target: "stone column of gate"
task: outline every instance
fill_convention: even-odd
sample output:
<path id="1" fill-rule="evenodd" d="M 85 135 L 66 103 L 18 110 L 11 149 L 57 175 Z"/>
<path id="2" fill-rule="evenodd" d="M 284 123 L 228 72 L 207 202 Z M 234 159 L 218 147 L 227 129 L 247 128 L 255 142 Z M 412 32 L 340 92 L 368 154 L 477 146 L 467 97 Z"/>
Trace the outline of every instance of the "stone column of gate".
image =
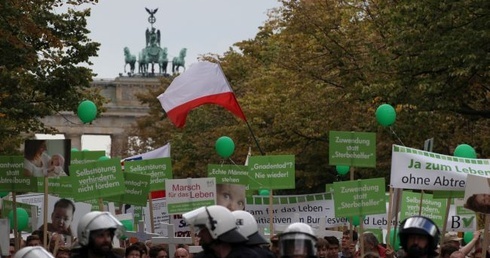
<path id="1" fill-rule="evenodd" d="M 127 142 L 127 137 L 126 137 L 122 134 L 114 133 L 116 134 L 111 134 L 111 154 L 110 152 L 111 157 L 119 157 L 124 158 L 126 157 L 121 157 L 121 154 L 123 149 Z"/>
<path id="2" fill-rule="evenodd" d="M 65 139 L 70 139 L 71 141 L 71 147 L 72 149 L 75 148 L 79 150 L 81 150 L 81 138 L 82 134 L 78 133 L 65 133 Z"/>

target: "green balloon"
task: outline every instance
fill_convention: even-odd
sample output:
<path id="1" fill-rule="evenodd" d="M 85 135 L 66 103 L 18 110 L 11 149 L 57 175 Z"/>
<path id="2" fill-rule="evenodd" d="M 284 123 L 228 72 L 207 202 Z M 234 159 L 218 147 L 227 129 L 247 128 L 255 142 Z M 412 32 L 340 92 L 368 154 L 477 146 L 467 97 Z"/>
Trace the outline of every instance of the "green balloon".
<path id="1" fill-rule="evenodd" d="M 16 209 L 17 215 L 17 230 L 20 231 L 21 231 L 27 228 L 29 220 L 29 218 L 28 214 L 26 210 L 22 208 L 18 208 Z M 10 228 L 14 229 L 14 214 L 13 210 L 11 210 L 8 215 L 8 216 L 10 223 Z"/>
<path id="2" fill-rule="evenodd" d="M 336 170 L 339 175 L 345 175 L 349 172 L 350 168 L 349 166 L 338 165 L 337 167 L 336 165 Z"/>
<path id="3" fill-rule="evenodd" d="M 390 241 L 392 248 L 396 251 L 398 251 L 400 248 L 400 239 L 398 233 L 396 236 L 396 240 L 394 234 L 395 234 L 395 230 L 392 228 L 390 231 L 389 238 L 390 236 Z"/>
<path id="4" fill-rule="evenodd" d="M 359 226 L 360 224 L 360 220 L 362 219 L 358 216 L 352 216 L 354 217 L 350 217 L 348 218 L 352 225 L 355 226 Z"/>
<path id="5" fill-rule="evenodd" d="M 454 151 L 454 156 L 458 157 L 467 158 L 473 158 L 473 159 L 477 158 L 477 155 L 475 150 L 474 149 L 474 148 L 467 144 L 461 144 L 457 146 Z"/>
<path id="6" fill-rule="evenodd" d="M 380 125 L 385 126 L 389 126 L 393 124 L 395 122 L 396 118 L 396 112 L 394 108 L 391 105 L 387 104 L 381 104 L 377 109 L 375 113 L 376 119 Z"/>
<path id="7" fill-rule="evenodd" d="M 124 220 L 120 221 L 123 226 L 124 227 L 126 231 L 133 231 L 133 222 L 130 220 Z"/>
<path id="8" fill-rule="evenodd" d="M 106 156 L 102 156 L 98 158 L 98 161 L 103 161 L 111 159 L 110 158 Z"/>
<path id="9" fill-rule="evenodd" d="M 76 148 L 73 148 L 72 147 L 71 152 L 77 152 L 80 151 Z"/>
<path id="10" fill-rule="evenodd" d="M 83 101 L 79 104 L 77 112 L 78 116 L 83 123 L 89 123 L 93 121 L 96 117 L 97 113 L 97 107 L 92 101 L 86 100 L 84 101 Z"/>
<path id="11" fill-rule="evenodd" d="M 231 156 L 233 153 L 235 149 L 235 145 L 233 141 L 230 137 L 226 136 L 222 136 L 216 141 L 215 148 L 218 154 L 219 155 L 223 158 L 227 158 Z"/>
<path id="12" fill-rule="evenodd" d="M 262 196 L 269 196 L 270 193 L 269 190 L 265 189 L 261 189 L 260 191 L 259 189 L 259 195 Z"/>
<path id="13" fill-rule="evenodd" d="M 464 243 L 467 244 L 472 240 L 474 236 L 473 232 L 469 231 L 468 232 L 464 232 L 463 237 Z"/>
<path id="14" fill-rule="evenodd" d="M 8 192 L 0 192 L 0 198 L 2 198 L 8 195 L 10 193 Z"/>

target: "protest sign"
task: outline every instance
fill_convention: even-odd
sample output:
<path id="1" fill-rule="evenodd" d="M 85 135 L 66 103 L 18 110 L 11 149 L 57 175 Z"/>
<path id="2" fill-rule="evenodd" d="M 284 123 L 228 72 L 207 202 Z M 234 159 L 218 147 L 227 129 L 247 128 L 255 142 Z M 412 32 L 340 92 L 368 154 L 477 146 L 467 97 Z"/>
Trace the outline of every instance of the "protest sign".
<path id="1" fill-rule="evenodd" d="M 159 198 L 157 199 L 153 199 L 152 202 L 153 212 L 153 216 L 154 232 L 162 236 L 165 232 L 165 228 L 161 225 L 170 223 L 170 215 L 168 214 L 167 207 L 166 198 Z M 149 205 L 147 205 L 144 210 L 145 212 L 144 211 L 145 224 L 147 228 L 151 228 L 151 226 L 150 221 L 151 221 L 149 209 Z"/>
<path id="2" fill-rule="evenodd" d="M 249 189 L 255 190 L 264 189 L 295 189 L 295 162 L 294 155 L 270 155 L 268 156 L 250 156 L 248 165 L 250 173 L 249 184 Z"/>
<path id="3" fill-rule="evenodd" d="M 85 151 L 72 151 L 71 154 L 71 165 L 77 165 L 89 163 L 98 161 L 99 158 L 106 155 L 104 150 L 98 151 L 89 151 L 83 150 Z"/>
<path id="4" fill-rule="evenodd" d="M 476 159 L 464 158 L 433 153 L 397 145 L 393 145 L 392 152 L 391 184 L 394 188 L 432 190 L 463 191 L 465 187 L 466 178 L 468 174 L 490 177 L 490 160 L 486 159 Z"/>
<path id="5" fill-rule="evenodd" d="M 53 195 L 58 195 L 59 197 L 72 198 L 74 197 L 73 192 L 72 180 L 70 177 L 64 176 L 62 177 L 52 177 L 48 178 L 48 183 L 49 193 Z M 44 192 L 44 180 L 37 180 L 37 184 L 38 188 L 37 192 Z"/>
<path id="6" fill-rule="evenodd" d="M 125 190 L 123 173 L 121 171 L 120 160 L 114 159 L 107 160 L 69 166 L 70 167 L 73 189 L 73 194 L 76 200 L 82 201 L 85 200 L 90 200 L 96 198 L 101 198 L 110 196 L 123 194 Z"/>
<path id="7" fill-rule="evenodd" d="M 464 207 L 473 211 L 485 214 L 490 214 L 490 178 L 474 175 L 469 174 L 467 177 L 465 192 L 464 197 Z"/>
<path id="8" fill-rule="evenodd" d="M 249 180 L 249 172 L 247 166 L 233 165 L 221 165 L 209 164 L 207 169 L 208 171 L 208 177 L 216 177 L 216 184 L 236 184 L 247 185 Z"/>
<path id="9" fill-rule="evenodd" d="M 163 158 L 148 159 L 138 160 L 126 161 L 124 167 L 125 171 L 128 172 L 143 174 L 151 176 L 150 187 L 150 192 L 152 191 L 165 190 L 165 180 L 173 178 L 172 170 L 171 159 L 167 157 Z"/>
<path id="10" fill-rule="evenodd" d="M 0 188 L 2 191 L 21 192 L 37 192 L 37 179 L 33 177 L 29 177 L 24 175 L 24 158 L 21 156 L 0 156 Z"/>
<path id="11" fill-rule="evenodd" d="M 331 131 L 329 133 L 329 165 L 343 165 L 355 167 L 376 167 L 376 133 L 360 132 L 353 132 Z"/>
<path id="12" fill-rule="evenodd" d="M 141 206 L 145 206 L 147 202 L 149 191 L 150 182 L 151 176 L 142 174 L 125 172 L 123 173 L 124 177 L 124 183 L 125 189 L 123 194 L 105 197 L 105 200 L 110 201 L 121 203 Z"/>
<path id="13" fill-rule="evenodd" d="M 333 183 L 334 192 L 335 214 L 338 217 L 346 216 L 346 217 L 362 215 L 377 214 L 386 213 L 385 181 L 384 178 L 373 178 L 375 179 L 358 180 L 338 182 Z"/>
<path id="14" fill-rule="evenodd" d="M 167 197 L 166 195 L 168 214 L 181 214 L 203 206 L 215 205 L 216 201 L 216 182 L 215 178 L 196 178 L 198 179 L 189 178 L 187 179 L 169 179 L 165 180 Z"/>
<path id="15" fill-rule="evenodd" d="M 421 207 L 421 194 L 408 191 L 403 191 L 402 196 L 402 204 L 401 208 L 400 221 L 408 217 L 415 215 L 419 215 L 419 211 L 421 211 L 420 215 L 425 216 L 431 219 L 438 225 L 443 225 L 447 203 L 446 199 L 433 199 L 432 194 L 424 193 Z"/>
<path id="16" fill-rule="evenodd" d="M 273 210 L 270 209 L 268 196 L 256 196 L 248 197 L 247 200 L 246 210 L 254 216 L 259 226 L 265 227 L 269 226 L 271 214 L 273 214 L 272 218 L 274 224 L 289 224 L 293 222 L 293 219 L 297 213 L 301 222 L 313 225 L 320 223 L 320 220 L 328 218 L 327 227 L 334 227 L 331 225 L 337 225 L 342 222 L 341 219 L 334 218 L 333 201 L 330 194 L 324 193 L 322 194 L 300 195 L 276 196 L 273 197 Z"/>

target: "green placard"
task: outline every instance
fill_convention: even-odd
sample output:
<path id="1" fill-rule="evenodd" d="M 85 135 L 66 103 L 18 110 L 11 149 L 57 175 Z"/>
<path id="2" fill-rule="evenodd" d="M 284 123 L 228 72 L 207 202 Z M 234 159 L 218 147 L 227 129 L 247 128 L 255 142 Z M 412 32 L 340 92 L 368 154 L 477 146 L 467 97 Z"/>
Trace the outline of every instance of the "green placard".
<path id="1" fill-rule="evenodd" d="M 37 179 L 34 177 L 27 177 L 23 175 L 24 169 L 24 158 L 21 156 L 0 156 L 0 188 L 2 191 L 21 192 L 37 192 Z"/>
<path id="2" fill-rule="evenodd" d="M 150 191 L 165 190 L 165 179 L 172 179 L 173 175 L 172 172 L 171 159 L 167 157 L 165 158 L 160 158 L 144 160 L 139 160 L 125 161 L 124 166 L 125 172 L 144 174 L 151 176 Z"/>
<path id="3" fill-rule="evenodd" d="M 75 165 L 84 164 L 92 162 L 98 161 L 99 158 L 106 155 L 104 151 L 72 151 L 71 154 L 71 158 L 70 165 Z"/>
<path id="4" fill-rule="evenodd" d="M 216 178 L 216 184 L 236 184 L 247 185 L 249 180 L 248 172 L 248 166 L 230 165 L 222 165 L 208 164 L 208 177 L 212 177 Z"/>
<path id="5" fill-rule="evenodd" d="M 452 198 L 464 198 L 464 191 L 433 191 L 433 197 L 434 199 L 438 199 L 443 198 L 443 199 Z"/>
<path id="6" fill-rule="evenodd" d="M 250 173 L 249 184 L 249 189 L 257 190 L 262 189 L 295 189 L 295 159 L 294 155 L 271 155 L 269 156 L 250 156 L 248 165 Z"/>
<path id="7" fill-rule="evenodd" d="M 142 206 L 146 206 L 147 200 L 149 193 L 151 177 L 150 175 L 145 175 L 137 173 L 133 173 L 125 172 L 124 175 L 125 192 L 122 195 L 106 197 L 105 200 L 127 204 Z"/>
<path id="8" fill-rule="evenodd" d="M 379 214 L 386 213 L 385 178 L 373 178 L 375 179 L 357 180 L 353 181 L 335 182 L 333 183 L 334 193 L 335 215 L 337 217 L 343 217 L 364 215 Z"/>
<path id="9" fill-rule="evenodd" d="M 50 194 L 66 198 L 73 198 L 73 190 L 72 181 L 70 177 L 68 176 L 61 176 L 59 177 L 49 177 L 48 180 L 48 190 Z M 38 192 L 43 193 L 44 191 L 44 182 L 43 178 L 39 178 L 37 181 L 38 188 Z"/>
<path id="10" fill-rule="evenodd" d="M 329 165 L 343 165 L 355 167 L 376 167 L 376 133 L 360 132 L 353 132 L 331 131 L 329 133 Z"/>
<path id="11" fill-rule="evenodd" d="M 119 159 L 110 159 L 108 160 L 100 161 L 77 165 L 71 165 L 70 167 L 73 189 L 73 193 L 75 200 L 79 201 L 90 200 L 96 198 L 101 198 L 110 196 L 123 194 L 125 189 L 124 183 L 124 179 Z"/>
<path id="12" fill-rule="evenodd" d="M 431 219 L 438 225 L 443 225 L 445 214 L 447 200 L 443 199 L 433 199 L 432 194 L 424 193 L 423 196 L 422 203 L 420 202 L 421 194 L 408 191 L 403 191 L 402 196 L 402 202 L 400 220 L 403 220 L 408 217 L 415 215 L 419 215 L 419 211 L 421 211 L 420 215 L 425 216 Z"/>
<path id="13" fill-rule="evenodd" d="M 325 187 L 325 192 L 329 193 L 333 193 L 334 189 L 333 188 L 333 184 L 326 184 Z"/>

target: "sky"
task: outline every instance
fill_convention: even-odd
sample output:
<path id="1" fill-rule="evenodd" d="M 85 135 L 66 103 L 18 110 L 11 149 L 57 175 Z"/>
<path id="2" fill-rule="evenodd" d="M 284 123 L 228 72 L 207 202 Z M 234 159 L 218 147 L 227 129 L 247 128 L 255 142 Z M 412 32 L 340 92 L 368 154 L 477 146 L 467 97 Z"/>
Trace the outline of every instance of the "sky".
<path id="1" fill-rule="evenodd" d="M 234 43 L 253 38 L 268 18 L 267 13 L 271 8 L 281 6 L 277 0 L 99 0 L 99 4 L 91 5 L 92 12 L 87 21 L 87 27 L 91 32 L 89 36 L 92 40 L 101 43 L 98 56 L 91 59 L 94 64 L 91 68 L 98 75 L 94 78 L 114 78 L 124 71 L 124 47 L 128 47 L 131 53 L 137 57 L 139 52 L 145 47 L 145 30 L 151 26 L 148 20 L 149 15 L 144 7 L 152 10 L 159 8 L 155 15 L 156 21 L 153 26 L 161 31 L 161 47 L 167 47 L 169 60 L 178 55 L 182 48 L 187 48 L 186 67 L 197 61 L 199 55 L 210 53 L 221 55 L 229 49 Z"/>

